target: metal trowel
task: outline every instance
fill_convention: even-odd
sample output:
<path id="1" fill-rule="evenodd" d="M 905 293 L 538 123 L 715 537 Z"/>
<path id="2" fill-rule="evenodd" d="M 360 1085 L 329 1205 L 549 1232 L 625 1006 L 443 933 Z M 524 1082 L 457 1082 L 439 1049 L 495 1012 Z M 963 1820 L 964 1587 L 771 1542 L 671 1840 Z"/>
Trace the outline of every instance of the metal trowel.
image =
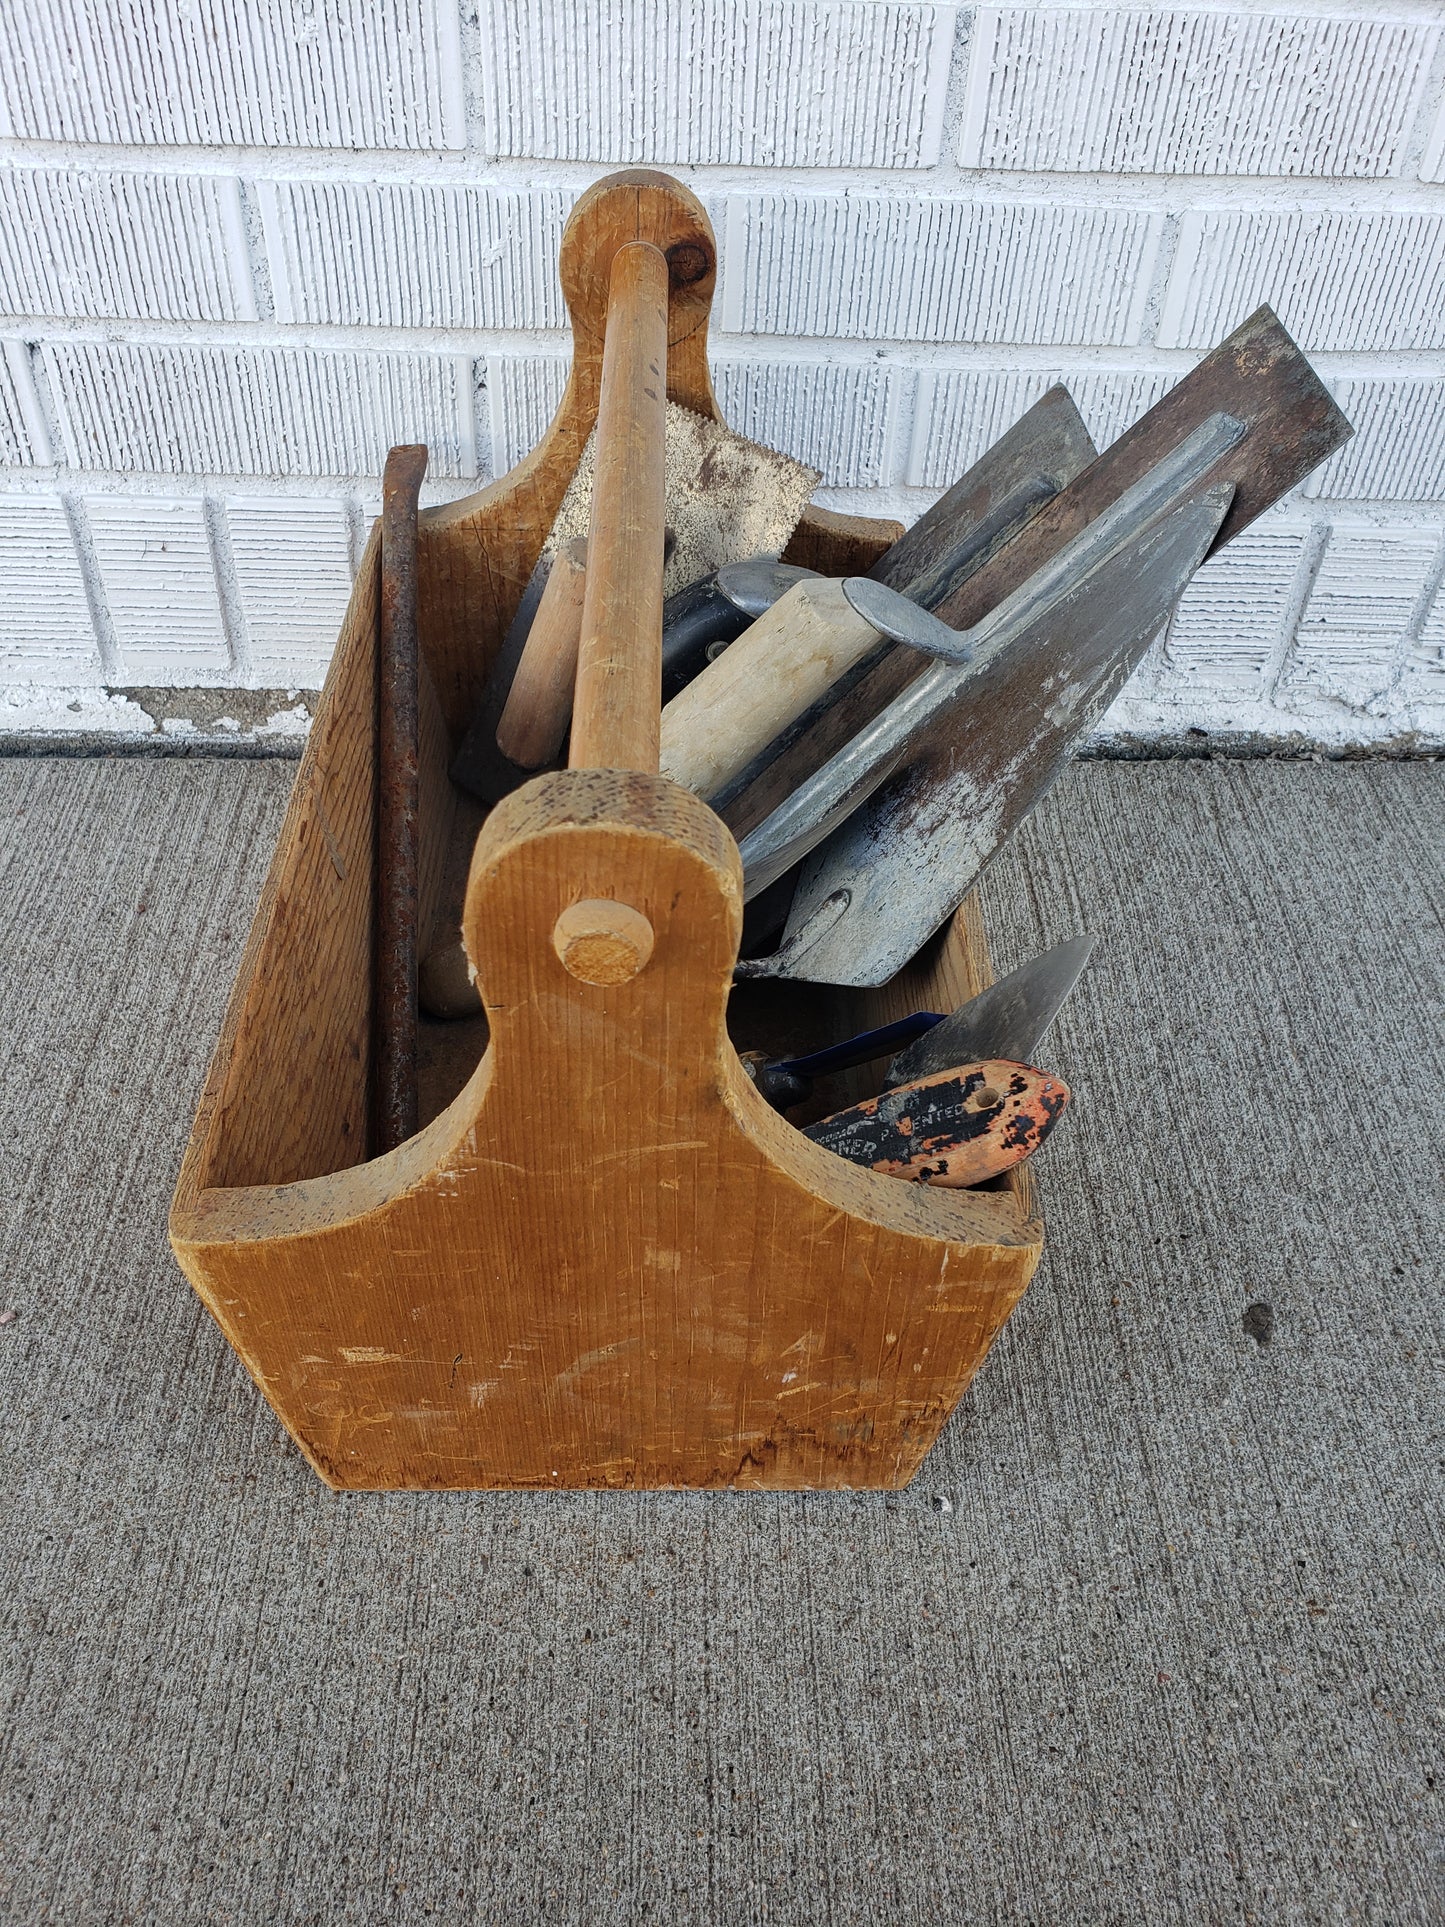
<path id="1" fill-rule="evenodd" d="M 778 952 L 740 965 L 740 974 L 862 985 L 885 982 L 959 905 L 988 862 L 1060 773 L 1077 743 L 1112 701 L 1167 616 L 1192 567 L 1306 476 L 1353 432 L 1338 407 L 1272 313 L 1261 308 L 936 609 L 948 624 L 973 629 L 1213 417 L 1228 413 L 1244 427 L 1196 479 L 1170 534 L 1150 524 L 1143 534 L 1152 581 L 1141 581 L 1136 560 L 1107 565 L 1050 617 L 974 663 L 950 701 L 927 705 L 942 673 L 913 650 L 898 649 L 729 801 L 722 813 L 756 863 L 753 888 L 813 846 L 816 828 L 844 770 L 813 788 L 842 747 L 860 746 L 845 770 L 857 796 L 861 762 L 898 770 L 805 863 Z M 906 745 L 903 768 L 895 761 L 900 732 Z"/>
<path id="2" fill-rule="evenodd" d="M 1095 449 L 1067 391 L 1056 387 L 1031 409 L 876 563 L 869 576 L 836 579 L 805 572 L 724 647 L 690 663 L 687 677 L 668 683 L 669 635 L 664 628 L 664 705 L 660 737 L 660 771 L 726 812 L 729 799 L 747 786 L 757 765 L 769 761 L 871 670 L 899 642 L 946 654 L 957 637 L 930 612 L 1026 526 L 1033 515 L 1089 463 Z"/>
<path id="3" fill-rule="evenodd" d="M 789 1109 L 811 1095 L 814 1080 L 892 1055 L 884 1077 L 885 1088 L 905 1084 L 960 1065 L 996 1058 L 1032 1064 L 1038 1047 L 1079 980 L 1097 941 L 1083 934 L 1060 943 L 1014 970 L 947 1015 L 923 1010 L 801 1056 L 773 1060 L 756 1051 L 742 1053 L 741 1062 L 761 1094 L 778 1109 Z"/>
<path id="4" fill-rule="evenodd" d="M 1216 415 L 971 630 L 956 635 L 956 659 L 941 657 L 740 843 L 746 900 L 764 889 L 818 845 L 848 811 L 838 846 L 849 845 L 846 867 L 830 869 L 831 888 L 806 900 L 828 920 L 808 920 L 800 903 L 811 876 L 801 878 L 780 953 L 796 962 L 834 932 L 869 884 L 868 865 L 887 851 L 896 812 L 858 809 L 901 765 L 912 765 L 931 737 L 961 715 L 991 714 L 994 782 L 1037 801 L 1042 783 L 1062 766 L 1074 737 L 1091 723 L 1163 624 L 1208 549 L 1233 497 L 1229 486 L 1200 489 L 1197 478 L 1244 429 L 1232 416 Z M 940 881 L 920 874 L 933 856 L 923 836 L 919 863 L 906 868 L 891 900 L 879 899 L 879 914 L 902 928 L 904 962 L 943 918 L 917 926 L 917 905 Z M 1002 803 L 980 782 L 948 823 L 953 838 L 997 839 Z M 855 847 L 850 842 L 859 819 L 876 816 L 879 836 Z M 748 976 L 775 974 L 771 960 L 753 960 L 738 969 Z M 992 699 L 1001 676 L 1007 681 L 1007 706 Z M 1112 681 L 1096 674 L 1101 663 L 1123 672 Z M 826 978 L 830 981 L 884 981 L 896 965 L 877 978 Z M 1007 673 L 1023 661 L 1028 682 Z"/>

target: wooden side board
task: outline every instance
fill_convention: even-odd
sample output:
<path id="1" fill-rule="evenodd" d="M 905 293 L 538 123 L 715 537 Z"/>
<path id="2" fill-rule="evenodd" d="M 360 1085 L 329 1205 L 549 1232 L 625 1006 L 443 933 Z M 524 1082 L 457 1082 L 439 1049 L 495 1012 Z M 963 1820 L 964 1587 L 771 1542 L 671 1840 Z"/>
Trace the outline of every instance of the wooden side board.
<path id="1" fill-rule="evenodd" d="M 863 1172 L 815 1146 L 757 1098 L 726 1028 L 742 908 L 736 844 L 697 797 L 657 776 L 574 769 L 538 778 L 494 811 L 476 840 L 463 923 L 489 1025 L 457 1025 L 456 1097 L 395 1152 L 367 1160 L 365 1135 L 374 818 L 376 543 L 361 569 L 183 1165 L 172 1213 L 172 1242 L 186 1274 L 321 1477 L 345 1489 L 665 1485 L 888 1486 L 911 1476 L 1033 1272 L 1043 1236 L 1023 1181 L 980 1192 L 937 1192 Z M 456 722 L 519 595 L 596 408 L 596 356 L 587 344 L 589 219 L 678 248 L 702 218 L 686 191 L 628 175 L 583 197 L 563 259 L 582 363 L 542 448 L 507 481 L 423 520 L 422 928 L 437 919 L 451 836 L 471 834 L 445 773 Z M 989 981 L 981 929 L 971 904 L 896 984 L 855 999 L 860 1024 L 924 1003 L 946 1007 Z M 554 942 L 558 919 L 584 899 L 634 908 L 655 938 L 645 968 L 624 983 L 592 984 L 569 974 Z M 891 528 L 813 511 L 790 553 L 839 574 L 868 568 Z M 712 408 L 700 320 L 688 331 L 685 298 L 670 327 L 669 392 Z"/>

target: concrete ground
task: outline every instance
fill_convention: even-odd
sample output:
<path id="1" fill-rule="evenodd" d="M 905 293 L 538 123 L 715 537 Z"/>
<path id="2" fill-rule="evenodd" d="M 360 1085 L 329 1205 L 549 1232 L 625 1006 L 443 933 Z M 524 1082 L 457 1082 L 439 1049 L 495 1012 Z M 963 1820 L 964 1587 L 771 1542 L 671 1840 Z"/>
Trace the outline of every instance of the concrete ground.
<path id="1" fill-rule="evenodd" d="M 1075 769 L 988 881 L 987 912 L 1001 966 L 1078 927 L 1106 940 L 1048 1053 L 1080 1095 L 1039 1166 L 1051 1242 L 1041 1273 L 913 1487 L 894 1496 L 332 1496 L 304 1466 L 171 1262 L 164 1221 L 179 1154 L 293 770 L 279 763 L 90 761 L 0 763 L 0 1269 L 4 1548 L 0 1561 L 9 1699 L 0 1723 L 0 1917 L 7 1923 L 560 1923 L 1413 1922 L 1445 1917 L 1440 1820 L 1441 1405 L 1429 1382 L 1441 1330 L 1445 765 L 1100 762 Z"/>

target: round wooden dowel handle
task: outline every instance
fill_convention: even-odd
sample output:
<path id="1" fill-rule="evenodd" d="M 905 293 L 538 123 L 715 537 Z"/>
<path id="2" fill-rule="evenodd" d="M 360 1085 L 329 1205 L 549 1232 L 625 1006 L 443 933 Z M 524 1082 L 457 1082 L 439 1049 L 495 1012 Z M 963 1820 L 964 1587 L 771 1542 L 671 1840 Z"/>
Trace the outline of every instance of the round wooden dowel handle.
<path id="1" fill-rule="evenodd" d="M 553 945 L 567 972 L 581 981 L 600 986 L 622 984 L 639 974 L 651 957 L 656 938 L 648 918 L 631 906 L 612 900 L 590 899 L 571 904 L 558 918 L 553 930 Z"/>

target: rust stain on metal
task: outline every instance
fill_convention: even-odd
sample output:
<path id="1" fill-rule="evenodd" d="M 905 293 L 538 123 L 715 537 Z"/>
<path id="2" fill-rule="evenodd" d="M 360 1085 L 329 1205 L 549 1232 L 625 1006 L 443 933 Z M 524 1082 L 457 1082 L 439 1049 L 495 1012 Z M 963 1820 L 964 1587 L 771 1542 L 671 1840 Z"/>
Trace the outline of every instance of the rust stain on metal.
<path id="1" fill-rule="evenodd" d="M 1063 1080 L 1030 1066 L 998 1060 L 948 1070 L 864 1101 L 805 1128 L 804 1134 L 833 1152 L 884 1174 L 947 1188 L 975 1185 L 1023 1161 L 1044 1142 L 1066 1109 L 1071 1094 Z"/>
<path id="2" fill-rule="evenodd" d="M 417 519 L 419 492 L 428 459 L 425 445 L 402 445 L 389 451 L 383 478 L 380 605 L 378 627 L 376 766 L 377 821 L 373 1017 L 373 1152 L 386 1152 L 415 1134 L 418 1125 L 417 1052 L 419 733 L 417 580 Z"/>

